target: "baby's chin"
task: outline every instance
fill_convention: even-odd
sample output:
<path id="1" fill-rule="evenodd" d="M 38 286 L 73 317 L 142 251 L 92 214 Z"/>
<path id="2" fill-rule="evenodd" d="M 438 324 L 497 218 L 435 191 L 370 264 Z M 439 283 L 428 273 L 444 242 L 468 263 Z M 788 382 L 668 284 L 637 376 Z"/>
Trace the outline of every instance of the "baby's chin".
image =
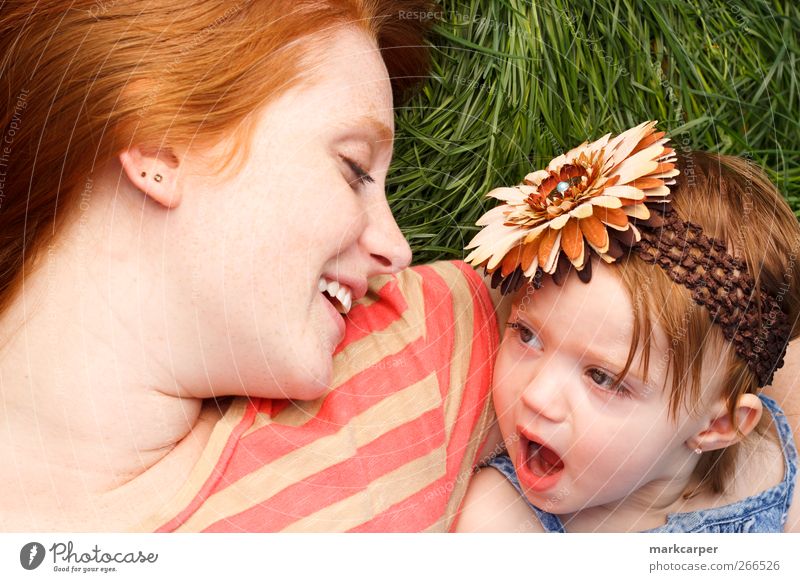
<path id="1" fill-rule="evenodd" d="M 574 489 L 563 478 L 562 483 L 550 490 L 543 492 L 526 491 L 525 495 L 529 502 L 538 508 L 548 513 L 563 516 L 567 516 L 578 512 L 587 509 L 589 504 L 595 505 L 591 499 L 591 495 L 583 495 L 574 491 Z"/>

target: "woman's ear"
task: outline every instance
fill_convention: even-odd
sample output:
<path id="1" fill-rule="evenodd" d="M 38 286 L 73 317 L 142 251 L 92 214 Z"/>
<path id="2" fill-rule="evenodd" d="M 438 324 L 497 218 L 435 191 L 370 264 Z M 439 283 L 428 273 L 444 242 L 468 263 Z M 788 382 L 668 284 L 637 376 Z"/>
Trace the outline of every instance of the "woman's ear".
<path id="1" fill-rule="evenodd" d="M 129 181 L 146 195 L 166 208 L 175 208 L 181 203 L 182 193 L 178 177 L 179 159 L 169 148 L 156 151 L 146 150 L 137 146 L 133 146 L 119 153 L 119 160 Z"/>
<path id="2" fill-rule="evenodd" d="M 686 444 L 692 450 L 705 452 L 724 448 L 740 442 L 757 426 L 763 411 L 762 403 L 756 394 L 744 394 L 739 397 L 734 412 L 735 426 L 731 421 L 724 399 L 719 400 L 712 412 L 707 428 L 688 440 Z"/>

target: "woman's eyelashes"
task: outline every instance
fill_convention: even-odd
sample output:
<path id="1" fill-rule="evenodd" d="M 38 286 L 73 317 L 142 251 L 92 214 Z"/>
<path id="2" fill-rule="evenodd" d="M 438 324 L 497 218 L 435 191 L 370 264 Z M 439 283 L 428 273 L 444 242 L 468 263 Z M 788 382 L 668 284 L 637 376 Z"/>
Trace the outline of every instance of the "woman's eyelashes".
<path id="1" fill-rule="evenodd" d="M 526 346 L 535 350 L 540 351 L 544 348 L 538 335 L 532 330 L 518 320 L 513 322 L 507 323 L 507 327 L 512 329 L 517 336 L 520 342 Z"/>
<path id="2" fill-rule="evenodd" d="M 340 156 L 353 174 L 352 178 L 347 180 L 351 186 L 354 184 L 362 185 L 370 184 L 375 182 L 374 178 L 359 164 L 353 160 L 345 156 Z"/>

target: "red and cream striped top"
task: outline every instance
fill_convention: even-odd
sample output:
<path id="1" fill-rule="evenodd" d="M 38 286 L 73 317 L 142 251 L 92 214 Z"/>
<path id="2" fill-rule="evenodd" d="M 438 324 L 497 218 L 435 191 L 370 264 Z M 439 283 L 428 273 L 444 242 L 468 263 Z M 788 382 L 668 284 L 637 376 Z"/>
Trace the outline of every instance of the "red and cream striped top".
<path id="1" fill-rule="evenodd" d="M 334 386 L 325 397 L 312 401 L 297 401 L 235 398 L 215 428 L 187 483 L 162 512 L 146 521 L 157 531 L 249 532 L 272 531 L 449 531 L 462 499 L 473 464 L 493 418 L 489 395 L 493 358 L 499 337 L 492 301 L 480 277 L 465 263 L 454 261 L 421 266 L 372 280 L 369 293 L 349 313 L 345 339 L 334 354 Z"/>

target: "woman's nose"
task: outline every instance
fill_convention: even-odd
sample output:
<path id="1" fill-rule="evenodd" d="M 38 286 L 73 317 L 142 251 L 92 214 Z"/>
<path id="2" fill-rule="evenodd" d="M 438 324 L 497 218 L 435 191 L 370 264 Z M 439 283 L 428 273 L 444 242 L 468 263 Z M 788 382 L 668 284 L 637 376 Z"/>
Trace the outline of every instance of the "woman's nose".
<path id="1" fill-rule="evenodd" d="M 567 411 L 566 384 L 559 375 L 545 372 L 537 375 L 524 389 L 521 396 L 522 403 L 532 412 L 537 415 L 553 422 L 560 422 L 565 419 Z"/>
<path id="2" fill-rule="evenodd" d="M 362 237 L 362 241 L 365 248 L 374 260 L 373 266 L 374 270 L 369 276 L 390 273 L 395 273 L 409 266 L 412 258 L 412 253 L 409 245 L 396 222 L 387 203 L 385 199 L 373 205 L 369 212 L 369 221 Z"/>

